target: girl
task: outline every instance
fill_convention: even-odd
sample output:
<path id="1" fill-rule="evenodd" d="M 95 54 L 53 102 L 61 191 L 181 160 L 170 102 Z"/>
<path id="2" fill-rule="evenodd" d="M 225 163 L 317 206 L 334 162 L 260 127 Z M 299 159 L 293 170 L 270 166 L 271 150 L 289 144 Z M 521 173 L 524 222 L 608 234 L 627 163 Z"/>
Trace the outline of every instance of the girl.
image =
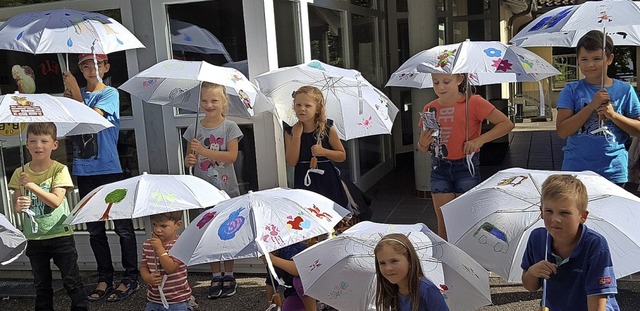
<path id="1" fill-rule="evenodd" d="M 324 195 L 343 207 L 350 208 L 346 194 L 336 169 L 331 161 L 342 162 L 346 160 L 346 152 L 338 136 L 336 129 L 332 127 L 333 121 L 326 118 L 325 102 L 322 93 L 318 88 L 311 86 L 303 86 L 293 93 L 294 103 L 294 110 L 299 121 L 291 128 L 286 128 L 285 143 L 287 165 L 295 167 L 294 180 L 294 188 L 309 190 Z"/>
<path id="2" fill-rule="evenodd" d="M 374 250 L 376 266 L 376 306 L 376 310 L 419 311 L 448 311 L 449 309 L 438 287 L 424 276 L 418 255 L 408 238 L 402 234 L 390 234 L 385 236 L 379 241 Z"/>
<path id="3" fill-rule="evenodd" d="M 228 100 L 226 91 L 224 86 L 203 81 L 201 88 L 200 101 L 200 110 L 204 112 L 204 118 L 198 122 L 197 138 L 194 138 L 195 125 L 191 124 L 184 133 L 183 138 L 189 141 L 187 149 L 191 151 L 185 157 L 185 167 L 194 167 L 194 175 L 206 180 L 218 188 L 225 191 L 231 198 L 240 195 L 233 163 L 237 160 L 239 142 L 244 135 L 236 123 L 225 118 L 228 107 Z M 236 282 L 233 276 L 233 266 L 234 262 L 230 260 L 222 263 L 211 263 L 213 277 L 208 293 L 208 299 L 233 296 L 236 291 Z M 224 263 L 225 273 L 222 277 L 220 265 Z"/>
<path id="4" fill-rule="evenodd" d="M 464 86 L 465 76 L 458 74 L 432 74 L 433 88 L 438 98 L 429 103 L 424 107 L 423 112 L 434 112 L 438 128 L 422 129 L 422 118 L 419 123 L 421 131 L 420 138 L 418 142 L 418 150 L 424 153 L 430 150 L 432 154 L 431 190 L 434 207 L 437 218 L 437 232 L 439 236 L 446 240 L 447 235 L 441 207 L 463 193 L 477 185 L 481 179 L 479 172 L 479 151 L 484 144 L 509 133 L 515 127 L 508 117 L 479 95 L 469 96 L 468 105 L 465 104 L 466 98 Z M 481 127 L 484 119 L 494 124 L 493 128 L 481 135 Z M 464 111 L 467 105 L 468 112 Z"/>

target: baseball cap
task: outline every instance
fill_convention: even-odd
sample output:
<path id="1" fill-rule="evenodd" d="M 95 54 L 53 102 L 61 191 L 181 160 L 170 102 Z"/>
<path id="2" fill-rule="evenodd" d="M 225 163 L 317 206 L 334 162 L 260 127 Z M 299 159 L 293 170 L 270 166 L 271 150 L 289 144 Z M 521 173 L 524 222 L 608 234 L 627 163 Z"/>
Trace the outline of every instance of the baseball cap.
<path id="1" fill-rule="evenodd" d="M 79 64 L 86 60 L 93 60 L 94 56 L 94 54 L 90 53 L 86 53 L 84 54 L 80 54 L 78 58 L 78 64 Z M 96 61 L 101 62 L 99 61 L 104 61 L 108 60 L 108 59 L 107 55 L 103 54 L 95 54 L 96 60 Z"/>

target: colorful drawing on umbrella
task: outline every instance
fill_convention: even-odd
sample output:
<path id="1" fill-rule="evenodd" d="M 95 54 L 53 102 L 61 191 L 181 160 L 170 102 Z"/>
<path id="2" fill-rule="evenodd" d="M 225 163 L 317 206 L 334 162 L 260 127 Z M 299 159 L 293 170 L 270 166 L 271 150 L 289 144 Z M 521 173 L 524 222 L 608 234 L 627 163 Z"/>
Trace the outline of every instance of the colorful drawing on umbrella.
<path id="1" fill-rule="evenodd" d="M 543 29 L 552 28 L 566 17 L 570 15 L 572 8 L 567 9 L 560 12 L 556 15 L 539 21 L 535 26 L 530 29 L 529 28 L 529 32 Z"/>
<path id="2" fill-rule="evenodd" d="M 336 299 L 344 295 L 349 294 L 353 291 L 349 287 L 349 283 L 346 281 L 341 281 L 339 284 L 334 287 L 333 291 L 329 293 L 329 299 L 332 300 Z"/>
<path id="3" fill-rule="evenodd" d="M 449 50 L 445 50 L 439 55 L 438 56 L 438 61 L 435 67 L 439 67 L 443 68 L 445 67 L 454 61 L 455 55 L 458 49 L 454 49 L 450 51 Z"/>
<path id="4" fill-rule="evenodd" d="M 323 265 L 319 262 L 319 259 L 316 259 L 313 263 L 308 266 L 310 268 L 309 272 L 315 271 L 314 270 L 314 269 L 319 267 Z"/>
<path id="5" fill-rule="evenodd" d="M 252 109 L 251 101 L 249 97 L 245 91 L 243 90 L 239 90 L 238 93 L 238 95 L 240 99 L 243 103 L 247 109 Z"/>
<path id="6" fill-rule="evenodd" d="M 509 247 L 506 234 L 502 231 L 489 222 L 485 222 L 477 229 L 473 236 L 477 238 L 480 244 L 487 244 L 493 247 L 494 251 L 499 252 L 506 253 Z"/>
<path id="7" fill-rule="evenodd" d="M 524 68 L 529 69 L 533 69 L 534 65 L 533 62 L 521 55 L 517 54 L 517 55 L 520 60 L 520 62 Z"/>
<path id="8" fill-rule="evenodd" d="M 234 238 L 236 233 L 241 229 L 245 222 L 245 216 L 240 216 L 240 212 L 246 209 L 242 207 L 234 211 L 229 215 L 228 219 L 224 221 L 221 225 L 218 230 L 218 235 L 221 240 L 229 240 Z"/>
<path id="9" fill-rule="evenodd" d="M 217 214 L 217 212 L 213 211 L 214 212 L 209 212 L 202 217 L 198 222 L 196 225 L 199 229 L 201 229 L 208 223 L 213 219 L 214 219 Z"/>
<path id="10" fill-rule="evenodd" d="M 498 49 L 494 48 L 488 48 L 483 51 L 487 56 L 492 57 L 498 57 L 502 56 L 502 51 Z"/>
<path id="11" fill-rule="evenodd" d="M 109 213 L 113 205 L 113 204 L 120 203 L 126 197 L 128 190 L 123 188 L 121 189 L 116 189 L 111 192 L 105 196 L 104 200 L 108 205 L 106 210 L 100 220 L 107 220 L 111 217 L 109 217 Z"/>
<path id="12" fill-rule="evenodd" d="M 310 67 L 318 70 L 325 71 L 326 71 L 325 69 L 320 62 L 316 61 L 311 61 L 313 62 L 308 63 L 308 67 Z"/>
<path id="13" fill-rule="evenodd" d="M 16 103 L 16 105 L 9 105 L 12 116 L 43 116 L 41 107 L 35 105 L 34 102 L 27 100 L 27 98 L 23 96 L 10 96 Z"/>
<path id="14" fill-rule="evenodd" d="M 369 117 L 364 119 L 360 122 L 356 122 L 357 124 L 358 125 L 366 129 L 369 129 L 372 125 L 372 118 L 370 115 Z"/>
<path id="15" fill-rule="evenodd" d="M 150 87 L 151 86 L 155 84 L 159 79 L 151 78 L 144 80 L 143 83 L 142 82 L 144 88 Z"/>
<path id="16" fill-rule="evenodd" d="M 596 11 L 600 14 L 597 18 L 598 19 L 598 23 L 609 22 L 614 21 L 610 18 L 613 17 L 607 13 L 611 9 L 611 5 L 601 4 L 596 7 Z"/>
<path id="17" fill-rule="evenodd" d="M 528 179 L 528 177 L 523 175 L 517 175 L 519 176 L 515 176 L 503 179 L 496 185 L 499 186 L 505 186 L 510 185 L 514 187 L 521 184 L 521 183 L 527 179 Z"/>
<path id="18" fill-rule="evenodd" d="M 289 216 L 286 218 L 291 220 L 287 221 L 287 228 L 290 229 L 298 230 L 309 229 L 311 225 L 311 221 L 304 219 L 300 216 L 305 214 L 301 212 L 300 214 L 294 217 L 295 216 Z"/>
<path id="19" fill-rule="evenodd" d="M 262 237 L 262 241 L 266 243 L 271 242 L 275 244 L 280 245 L 284 244 L 284 240 L 280 236 L 280 231 L 276 225 L 272 224 L 268 224 L 265 228 L 265 232 Z"/>
<path id="20" fill-rule="evenodd" d="M 329 223 L 332 219 L 332 216 L 326 212 L 321 211 L 315 204 L 310 208 L 308 208 L 306 209 L 313 213 L 314 213 L 317 218 L 319 218 L 327 220 Z"/>
<path id="21" fill-rule="evenodd" d="M 398 76 L 398 80 L 407 80 L 411 78 L 416 75 L 416 73 L 410 72 L 408 73 L 402 73 Z"/>
<path id="22" fill-rule="evenodd" d="M 176 199 L 177 198 L 175 193 L 168 194 L 166 193 L 162 193 L 158 191 L 154 191 L 156 192 L 152 192 L 150 196 L 155 200 L 153 203 L 155 205 L 160 205 L 161 201 L 166 201 L 170 203 L 175 203 Z"/>
<path id="23" fill-rule="evenodd" d="M 493 65 L 491 65 L 497 69 L 495 70 L 503 71 L 501 72 L 506 72 L 512 69 L 512 64 L 507 60 L 503 60 L 505 59 L 498 58 L 498 59 L 493 61 Z"/>
<path id="24" fill-rule="evenodd" d="M 238 74 L 232 74 L 230 78 L 233 83 L 237 83 L 244 80 L 243 76 Z"/>

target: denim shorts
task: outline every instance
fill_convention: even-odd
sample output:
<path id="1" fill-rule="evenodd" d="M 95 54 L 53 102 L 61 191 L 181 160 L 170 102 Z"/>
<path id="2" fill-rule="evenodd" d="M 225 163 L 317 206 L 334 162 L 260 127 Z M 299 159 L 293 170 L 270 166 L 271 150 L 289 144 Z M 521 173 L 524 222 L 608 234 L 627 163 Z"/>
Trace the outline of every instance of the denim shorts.
<path id="1" fill-rule="evenodd" d="M 183 302 L 171 304 L 169 304 L 169 308 L 165 308 L 162 304 L 148 301 L 146 306 L 145 311 L 189 311 L 194 310 L 189 306 L 188 302 Z"/>
<path id="2" fill-rule="evenodd" d="M 477 153 L 472 157 L 472 161 L 475 172 L 474 176 L 471 175 L 465 158 L 454 160 L 440 159 L 435 157 L 431 157 L 432 162 L 431 183 L 431 191 L 433 194 L 446 193 L 455 193 L 460 194 L 465 192 L 479 184 L 481 180 L 479 168 L 479 154 Z"/>

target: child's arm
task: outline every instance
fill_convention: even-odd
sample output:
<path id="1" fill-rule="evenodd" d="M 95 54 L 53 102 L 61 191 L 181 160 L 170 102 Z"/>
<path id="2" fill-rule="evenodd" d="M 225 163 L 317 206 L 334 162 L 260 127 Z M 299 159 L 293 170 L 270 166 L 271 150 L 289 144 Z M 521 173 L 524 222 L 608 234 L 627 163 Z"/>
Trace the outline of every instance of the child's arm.
<path id="1" fill-rule="evenodd" d="M 602 89 L 595 93 L 594 97 L 590 103 L 575 114 L 572 109 L 558 109 L 556 124 L 556 131 L 559 136 L 564 139 L 578 131 L 601 104 L 609 102 L 609 96 L 606 89 Z"/>
<path id="2" fill-rule="evenodd" d="M 178 263 L 172 256 L 171 257 L 164 247 L 161 240 L 154 235 L 156 234 L 152 234 L 152 237 L 148 240 L 154 250 L 155 254 L 158 258 L 158 263 L 160 264 L 167 274 L 172 274 L 176 272 L 180 265 L 179 261 Z"/>
<path id="3" fill-rule="evenodd" d="M 140 275 L 145 283 L 149 284 L 153 286 L 158 286 L 160 285 L 162 281 L 162 277 L 160 273 L 156 272 L 152 273 L 149 269 L 145 261 L 143 260 L 140 267 Z"/>
<path id="4" fill-rule="evenodd" d="M 239 146 L 238 139 L 233 139 L 227 142 L 227 151 L 218 151 L 209 149 L 204 147 L 200 142 L 200 141 L 194 138 L 189 144 L 190 150 L 195 151 L 196 154 L 207 158 L 213 160 L 220 162 L 229 163 L 233 163 L 237 160 L 238 150 Z"/>
<path id="5" fill-rule="evenodd" d="M 606 305 L 607 299 L 607 295 L 590 295 L 592 296 L 587 296 L 587 301 L 588 311 L 605 311 L 607 310 Z"/>
<path id="6" fill-rule="evenodd" d="M 640 118 L 634 119 L 625 116 L 616 112 L 613 107 L 610 103 L 600 105 L 597 109 L 597 112 L 605 116 L 613 122 L 617 126 L 628 134 L 632 136 L 640 136 Z"/>
<path id="7" fill-rule="evenodd" d="M 293 276 L 299 276 L 299 273 L 296 266 L 295 267 L 295 263 L 291 260 L 284 259 L 272 254 L 273 253 L 269 253 L 269 255 L 273 265 L 283 270 Z"/>
<path id="8" fill-rule="evenodd" d="M 303 132 L 303 125 L 299 122 L 292 127 L 291 134 L 285 133 L 285 156 L 287 165 L 295 167 L 299 159 L 301 140 L 301 136 Z"/>
<path id="9" fill-rule="evenodd" d="M 417 143 L 417 150 L 423 153 L 425 153 L 429 151 L 429 146 L 430 146 L 433 139 L 432 135 L 434 131 L 433 129 L 426 130 L 428 131 L 421 130 L 419 139 Z"/>
<path id="10" fill-rule="evenodd" d="M 549 279 L 551 275 L 557 273 L 557 265 L 554 264 L 545 260 L 542 260 L 537 263 L 533 265 L 527 270 L 523 272 L 522 278 L 523 286 L 528 290 L 532 292 L 537 291 L 540 287 L 540 278 Z"/>
<path id="11" fill-rule="evenodd" d="M 188 142 L 187 149 L 187 155 L 185 156 L 184 163 L 185 167 L 190 168 L 196 165 L 197 163 L 197 159 L 196 155 L 192 152 L 191 143 L 192 142 Z"/>
<path id="12" fill-rule="evenodd" d="M 54 209 L 58 207 L 62 202 L 65 197 L 66 192 L 66 188 L 60 187 L 56 187 L 51 190 L 51 192 L 46 191 L 36 184 L 30 181 L 30 177 L 27 173 L 23 172 L 20 175 L 20 185 L 26 189 L 30 191 L 35 195 L 45 204 L 50 207 Z"/>
<path id="13" fill-rule="evenodd" d="M 492 129 L 483 134 L 476 138 L 465 143 L 464 148 L 464 154 L 470 154 L 473 152 L 480 152 L 480 148 L 486 143 L 490 142 L 507 134 L 514 128 L 514 124 L 511 121 L 507 116 L 497 109 L 493 109 L 487 116 L 488 117 L 484 118 L 494 125 Z"/>
<path id="14" fill-rule="evenodd" d="M 331 127 L 329 131 L 329 143 L 332 149 L 327 149 L 318 144 L 312 146 L 311 149 L 313 156 L 323 156 L 335 162 L 342 162 L 346 160 L 346 152 L 335 128 Z"/>

